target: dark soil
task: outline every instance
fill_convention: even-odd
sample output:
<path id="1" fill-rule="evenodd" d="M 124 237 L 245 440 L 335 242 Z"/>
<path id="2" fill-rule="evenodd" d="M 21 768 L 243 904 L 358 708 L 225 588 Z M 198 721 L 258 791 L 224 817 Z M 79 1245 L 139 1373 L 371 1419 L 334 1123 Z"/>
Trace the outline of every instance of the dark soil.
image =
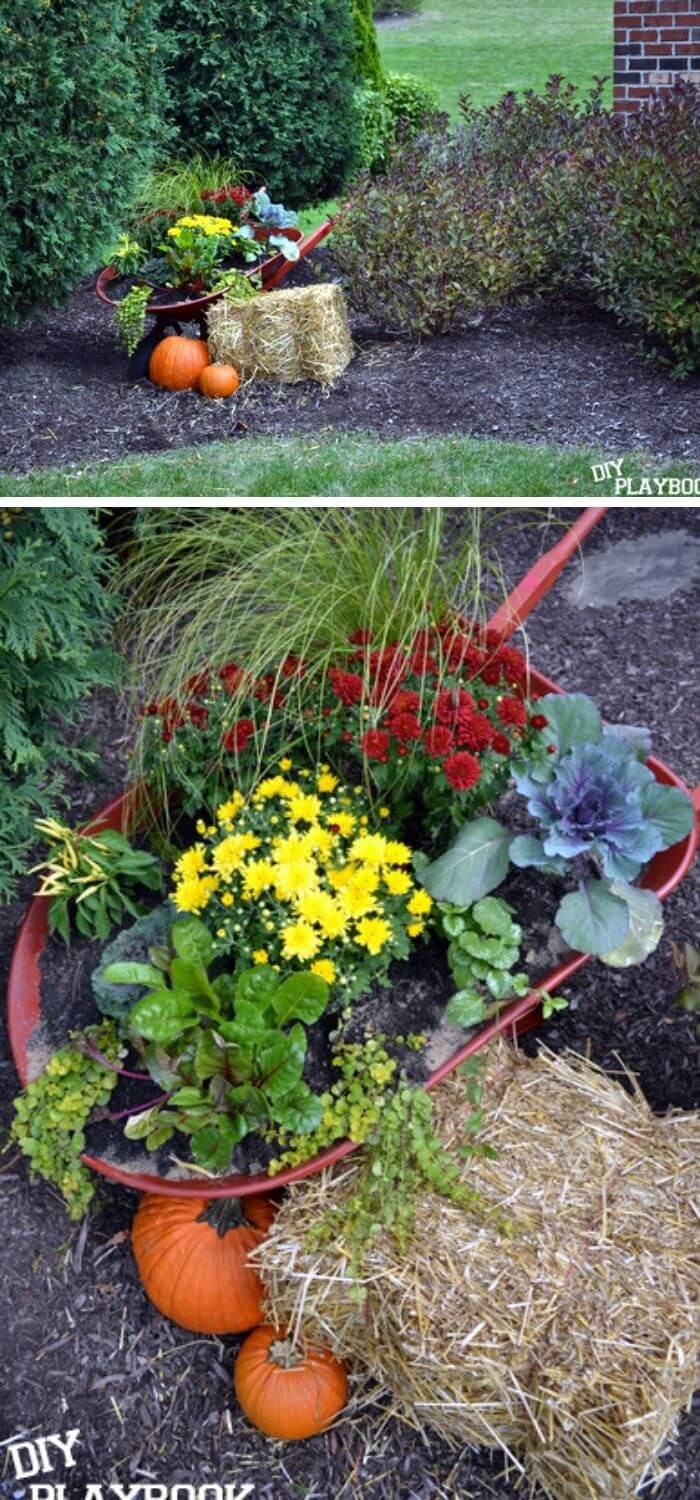
<path id="1" fill-rule="evenodd" d="M 638 449 L 661 459 L 695 459 L 700 453 L 700 377 L 678 384 L 634 351 L 629 336 L 611 318 L 572 298 L 500 310 L 462 332 L 417 344 L 352 318 L 358 357 L 328 393 L 309 381 L 289 386 L 257 382 L 229 402 L 207 401 L 190 392 L 168 393 L 144 381 L 130 387 L 126 381 L 126 358 L 118 343 L 110 310 L 96 300 L 92 282 L 82 285 L 61 309 L 40 311 L 17 329 L 4 330 L 0 388 L 0 470 L 19 474 L 46 465 L 74 465 L 144 453 L 158 453 L 218 439 L 307 434 L 330 428 L 340 432 L 369 431 L 386 438 L 464 434 L 602 448 L 616 456 Z M 319 250 L 312 261 L 324 280 L 334 275 L 330 250 Z M 313 275 L 308 261 L 292 271 L 284 285 L 301 284 Z"/>
<path id="2" fill-rule="evenodd" d="M 496 1500 L 515 1500 L 516 1492 L 497 1453 L 449 1450 L 426 1430 L 422 1435 L 387 1418 L 381 1404 L 355 1411 L 331 1433 L 298 1446 L 270 1444 L 242 1420 L 229 1390 L 237 1339 L 197 1339 L 162 1320 L 147 1301 L 136 1278 L 126 1234 L 136 1198 L 102 1182 L 95 1205 L 83 1226 L 69 1225 L 56 1194 L 40 1181 L 30 1186 L 24 1162 L 9 1155 L 0 1172 L 0 1193 L 6 1202 L 0 1258 L 0 1343 L 5 1369 L 0 1439 L 80 1429 L 79 1467 L 47 1477 L 66 1483 L 66 1500 L 82 1500 L 86 1483 L 254 1483 L 254 1500 Z M 529 632 L 533 661 L 567 688 L 590 692 L 610 719 L 650 724 L 658 753 L 692 785 L 700 782 L 700 744 L 697 733 L 697 664 L 700 652 L 698 604 L 687 591 L 651 604 L 629 599 L 609 608 L 573 610 L 566 594 L 580 567 L 576 561 L 533 615 Z M 586 1052 L 611 1071 L 633 1069 L 656 1110 L 700 1105 L 699 1042 L 694 1021 L 674 1005 L 680 984 L 672 962 L 671 941 L 700 943 L 698 920 L 700 877 L 698 866 L 666 903 L 666 932 L 658 952 L 639 969 L 618 973 L 591 962 L 566 986 L 571 1009 L 548 1022 L 539 1035 L 549 1046 Z M 100 806 L 120 787 L 124 749 L 120 710 L 101 697 L 90 716 L 105 750 L 93 782 L 75 785 L 73 817 Z M 700 511 L 659 507 L 612 510 L 583 548 L 586 555 L 612 543 L 682 527 L 700 534 Z M 655 1491 L 656 1500 L 696 1500 L 700 1492 L 700 1407 L 682 1417 L 678 1441 L 665 1454 L 668 1472 Z M 510 518 L 502 553 L 511 585 L 555 537 L 571 509 L 545 517 L 522 513 Z M 0 972 L 6 972 L 23 906 L 20 900 L 0 911 Z M 0 1058 L 0 1113 L 8 1123 L 17 1079 L 6 1051 Z M 0 1495 L 6 1500 L 23 1490 L 0 1448 Z"/>

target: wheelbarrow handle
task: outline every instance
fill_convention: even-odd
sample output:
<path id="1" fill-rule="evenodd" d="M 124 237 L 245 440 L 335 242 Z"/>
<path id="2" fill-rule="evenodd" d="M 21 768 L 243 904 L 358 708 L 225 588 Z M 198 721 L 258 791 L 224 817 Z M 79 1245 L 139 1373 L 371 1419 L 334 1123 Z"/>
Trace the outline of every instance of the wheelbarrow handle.
<path id="1" fill-rule="evenodd" d="M 500 633 L 503 641 L 509 638 L 551 588 L 583 540 L 606 514 L 608 507 L 587 507 L 559 541 L 536 562 L 490 619 L 488 627 L 493 634 Z"/>

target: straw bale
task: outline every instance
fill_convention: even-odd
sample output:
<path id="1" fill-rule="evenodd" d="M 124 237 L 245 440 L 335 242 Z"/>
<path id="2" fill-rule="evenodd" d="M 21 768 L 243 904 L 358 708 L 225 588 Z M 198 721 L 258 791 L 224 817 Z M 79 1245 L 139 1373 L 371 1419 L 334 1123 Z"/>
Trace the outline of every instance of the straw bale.
<path id="1" fill-rule="evenodd" d="M 659 1472 L 658 1457 L 697 1381 L 700 1346 L 700 1251 L 696 1210 L 700 1195 L 700 1115 L 675 1113 L 655 1118 L 636 1086 L 633 1094 L 580 1057 L 545 1052 L 530 1060 L 501 1039 L 486 1053 L 484 1139 L 498 1150 L 496 1160 L 468 1159 L 463 1176 L 520 1225 L 513 1239 L 502 1238 L 491 1224 L 427 1192 L 419 1207 L 416 1231 L 403 1253 L 388 1234 L 370 1244 L 363 1273 L 365 1301 L 354 1300 L 342 1244 L 312 1254 L 304 1247 L 305 1234 L 331 1200 L 340 1201 L 363 1164 L 360 1155 L 292 1189 L 265 1244 L 256 1253 L 268 1288 L 269 1316 L 304 1341 L 325 1343 L 388 1390 L 399 1413 L 455 1442 L 500 1447 L 525 1483 L 538 1482 L 553 1500 L 629 1500 L 643 1479 Z M 459 1143 L 470 1108 L 460 1078 L 453 1076 L 433 1093 L 436 1125 L 444 1143 Z"/>
<path id="2" fill-rule="evenodd" d="M 309 378 L 327 386 L 337 379 L 352 359 L 353 349 L 343 292 L 335 283 L 264 293 L 243 304 L 232 305 L 223 298 L 211 307 L 208 316 L 208 342 L 215 360 L 235 364 L 244 380 L 267 378 L 287 383 Z"/>

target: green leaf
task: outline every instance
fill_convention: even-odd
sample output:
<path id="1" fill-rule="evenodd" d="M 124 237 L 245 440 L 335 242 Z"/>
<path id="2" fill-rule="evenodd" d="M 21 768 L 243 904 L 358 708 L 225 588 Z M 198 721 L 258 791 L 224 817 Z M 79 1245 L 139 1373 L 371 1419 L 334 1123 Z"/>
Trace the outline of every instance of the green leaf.
<path id="1" fill-rule="evenodd" d="M 507 971 L 492 970 L 486 977 L 485 982 L 490 993 L 496 1001 L 501 1001 L 507 999 L 514 993 L 514 977 Z"/>
<path id="2" fill-rule="evenodd" d="M 131 984 L 160 987 L 163 982 L 163 974 L 154 965 L 136 962 L 117 962 L 107 966 L 103 973 L 104 980 L 109 983 L 129 985 Z"/>
<path id="3" fill-rule="evenodd" d="M 511 911 L 507 903 L 498 897 L 488 896 L 476 902 L 471 911 L 470 915 L 483 932 L 493 936 L 508 937 L 514 924 L 512 918 Z"/>
<path id="4" fill-rule="evenodd" d="M 211 1030 L 202 1030 L 197 1037 L 194 1059 L 194 1069 L 196 1078 L 201 1081 L 225 1071 L 227 1058 L 225 1049 L 217 1044 Z"/>
<path id="5" fill-rule="evenodd" d="M 328 1002 L 329 986 L 322 977 L 309 973 L 301 973 L 288 976 L 279 987 L 273 997 L 272 1006 L 277 1022 L 280 1027 L 292 1020 L 298 1020 L 310 1024 L 318 1020 L 325 1010 Z"/>
<path id="6" fill-rule="evenodd" d="M 171 1042 L 187 1028 L 196 1022 L 196 1012 L 193 1007 L 192 997 L 185 991 L 160 989 L 152 992 L 136 1003 L 129 1013 L 128 1021 L 130 1027 L 147 1040 L 164 1044 Z"/>
<path id="7" fill-rule="evenodd" d="M 496 969 L 505 970 L 511 968 L 518 958 L 519 954 L 519 948 L 517 944 L 508 944 L 501 940 L 482 937 L 475 933 L 464 933 L 458 941 L 461 949 L 470 955 Z"/>
<path id="8" fill-rule="evenodd" d="M 235 1023 L 223 1023 L 227 1027 L 231 1024 L 239 1028 L 235 1034 L 237 1039 L 244 1033 L 258 1033 L 266 1029 L 265 1008 L 258 1003 L 238 997 L 235 1006 Z M 226 1030 L 222 1028 L 222 1034 L 228 1039 Z"/>
<path id="9" fill-rule="evenodd" d="M 543 992 L 542 999 L 542 1014 L 544 1019 L 548 1019 L 553 1013 L 562 1011 L 568 1007 L 568 1000 L 565 996 L 555 995 L 551 995 L 547 992 Z"/>
<path id="10" fill-rule="evenodd" d="M 564 897 L 555 916 L 555 920 L 567 944 L 575 950 L 600 956 L 623 945 L 629 929 L 629 909 L 626 902 L 611 893 L 609 883 L 603 880 L 592 879 L 580 883 L 578 891 Z"/>
<path id="11" fill-rule="evenodd" d="M 559 756 L 563 755 L 576 744 L 591 744 L 599 742 L 602 734 L 602 724 L 600 712 L 596 704 L 586 694 L 575 693 L 571 694 L 549 694 L 538 700 L 537 711 L 545 715 L 557 745 Z"/>
<path id="12" fill-rule="evenodd" d="M 509 830 L 492 818 L 482 817 L 464 825 L 451 847 L 446 852 L 420 872 L 419 879 L 435 900 L 468 908 L 499 885 L 507 873 L 509 865 L 508 848 L 512 837 Z"/>
<path id="13" fill-rule="evenodd" d="M 214 1171 L 225 1172 L 229 1164 L 232 1152 L 235 1146 L 247 1133 L 247 1124 L 241 1116 L 235 1121 L 228 1116 L 222 1114 L 216 1124 L 205 1125 L 192 1136 L 191 1143 L 192 1155 L 197 1164 Z"/>
<path id="14" fill-rule="evenodd" d="M 300 1079 L 303 1070 L 304 1056 L 300 1055 L 298 1047 L 290 1047 L 288 1037 L 280 1033 L 278 1040 L 264 1047 L 256 1048 L 255 1061 L 255 1074 L 268 1100 L 276 1102 L 292 1089 Z"/>
<path id="15" fill-rule="evenodd" d="M 124 1135 L 131 1140 L 145 1139 L 154 1128 L 159 1117 L 160 1106 L 154 1106 L 128 1117 L 124 1127 Z"/>
<path id="16" fill-rule="evenodd" d="M 612 894 L 625 902 L 628 908 L 629 924 L 627 936 L 620 946 L 601 955 L 602 961 L 610 967 L 624 968 L 641 963 L 657 948 L 663 932 L 664 924 L 661 903 L 653 891 L 631 886 L 621 881 L 611 881 L 610 888 Z"/>
<path id="17" fill-rule="evenodd" d="M 190 962 L 208 967 L 212 960 L 214 947 L 213 939 L 204 923 L 192 915 L 175 921 L 171 929 L 171 942 L 176 954 L 181 958 Z"/>
<path id="18" fill-rule="evenodd" d="M 642 808 L 645 815 L 657 829 L 663 841 L 662 848 L 669 848 L 692 832 L 694 821 L 694 810 L 691 800 L 680 788 L 663 785 L 654 780 L 642 792 Z"/>
<path id="19" fill-rule="evenodd" d="M 307 1134 L 316 1129 L 320 1122 L 323 1114 L 323 1106 L 320 1100 L 304 1082 L 299 1082 L 276 1103 L 272 1112 L 274 1121 L 297 1134 Z"/>
<path id="20" fill-rule="evenodd" d="M 466 923 L 463 915 L 456 913 L 445 912 L 442 916 L 442 925 L 445 935 L 450 938 L 457 938 L 465 929 Z"/>
<path id="21" fill-rule="evenodd" d="M 277 973 L 271 966 L 261 965 L 243 972 L 238 977 L 236 983 L 236 998 L 256 1003 L 264 1009 L 272 998 L 279 986 L 279 977 Z"/>
<path id="22" fill-rule="evenodd" d="M 445 1013 L 447 1020 L 463 1027 L 470 1027 L 479 1023 L 484 1019 L 485 1005 L 483 997 L 476 990 L 464 989 L 454 993 L 447 1006 Z"/>
<path id="23" fill-rule="evenodd" d="M 170 1091 L 177 1084 L 179 1075 L 175 1069 L 171 1057 L 164 1048 L 152 1042 L 145 1052 L 144 1061 L 150 1075 L 157 1084 L 165 1091 Z"/>
<path id="24" fill-rule="evenodd" d="M 151 1152 L 156 1150 L 170 1139 L 174 1133 L 174 1126 L 169 1124 L 160 1123 L 145 1137 L 145 1143 L 147 1151 Z"/>
<path id="25" fill-rule="evenodd" d="M 546 873 L 558 874 L 565 873 L 568 867 L 567 862 L 562 856 L 546 854 L 542 842 L 533 835 L 517 835 L 511 841 L 509 853 L 511 862 L 519 868 L 530 867 L 540 869 Z"/>
<path id="26" fill-rule="evenodd" d="M 188 991 L 195 996 L 206 999 L 210 999 L 214 993 L 209 985 L 205 970 L 201 964 L 187 959 L 175 957 L 171 965 L 171 979 L 174 987 Z"/>
<path id="27" fill-rule="evenodd" d="M 169 1102 L 171 1106 L 178 1106 L 184 1108 L 195 1108 L 202 1104 L 203 1098 L 201 1091 L 195 1087 L 191 1086 L 184 1086 L 171 1094 Z"/>

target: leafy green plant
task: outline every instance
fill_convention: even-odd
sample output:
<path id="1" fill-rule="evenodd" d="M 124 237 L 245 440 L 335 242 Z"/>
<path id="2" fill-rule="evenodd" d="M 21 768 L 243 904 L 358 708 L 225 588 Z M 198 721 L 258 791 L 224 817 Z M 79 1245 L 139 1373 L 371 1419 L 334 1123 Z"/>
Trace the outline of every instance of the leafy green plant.
<path id="1" fill-rule="evenodd" d="M 92 1055 L 95 1049 L 116 1066 L 126 1051 L 111 1021 L 90 1028 L 84 1033 L 72 1033 L 70 1044 L 55 1053 L 40 1076 L 29 1084 L 15 1102 L 15 1116 L 9 1140 L 16 1143 L 29 1160 L 31 1169 L 59 1188 L 72 1219 L 80 1219 L 91 1202 L 95 1189 L 95 1177 L 79 1160 L 85 1145 L 85 1128 L 93 1109 L 106 1106 L 118 1079 L 118 1071 L 107 1067 Z M 82 1049 L 86 1040 L 92 1050 L 91 1054 Z"/>
<path id="2" fill-rule="evenodd" d="M 140 244 L 126 233 L 122 233 L 118 242 L 108 254 L 108 263 L 121 275 L 135 274 L 141 266 L 144 252 Z"/>
<path id="3" fill-rule="evenodd" d="M 693 803 L 681 789 L 658 783 L 645 761 L 651 747 L 647 730 L 625 725 L 603 727 L 598 708 L 585 694 L 548 694 L 538 702 L 543 727 L 512 771 L 515 783 L 539 825 L 540 838 L 530 834 L 512 837 L 508 829 L 489 817 L 466 824 L 449 850 L 419 872 L 419 878 L 434 898 L 468 906 L 498 887 L 512 862 L 519 867 L 531 866 L 556 875 L 575 874 L 579 889 L 563 896 L 555 920 L 568 944 L 579 951 L 596 954 L 614 968 L 640 963 L 657 947 L 663 928 L 660 904 L 654 893 L 630 885 L 653 855 L 685 838 L 693 828 Z"/>
<path id="4" fill-rule="evenodd" d="M 355 160 L 359 127 L 353 103 L 353 29 L 349 0 L 318 0 L 301 6 L 297 0 L 281 0 L 273 7 L 251 0 L 166 0 L 161 20 L 172 49 L 167 73 L 173 121 L 185 150 L 228 151 L 230 141 L 245 141 L 247 165 L 255 181 L 265 183 L 270 193 L 297 208 L 333 195 L 342 185 Z"/>
<path id="5" fill-rule="evenodd" d="M 144 335 L 148 303 L 152 292 L 151 286 L 134 285 L 126 295 L 120 300 L 115 308 L 114 317 L 121 340 L 128 354 L 132 354 Z"/>
<path id="6" fill-rule="evenodd" d="M 320 1019 L 328 1001 L 328 985 L 317 975 L 302 972 L 283 978 L 268 965 L 212 979 L 208 975 L 215 944 L 205 925 L 193 917 L 174 923 L 171 933 L 174 955 L 152 950 L 150 964 L 119 963 L 108 966 L 103 975 L 109 984 L 144 984 L 147 993 L 130 1010 L 126 1027 L 156 1082 L 168 1092 L 161 1102 L 131 1117 L 125 1132 L 131 1139 L 144 1139 L 149 1151 L 166 1142 L 176 1130 L 190 1136 L 193 1160 L 203 1169 L 222 1172 L 227 1168 L 233 1149 L 250 1131 L 281 1125 L 301 1134 L 314 1129 L 321 1116 L 321 1103 L 302 1078 L 307 1045 L 304 1025 Z"/>
<path id="7" fill-rule="evenodd" d="M 354 49 L 354 77 L 375 87 L 382 87 L 383 75 L 374 19 L 372 0 L 352 0 L 352 17 L 355 36 Z"/>
<path id="8" fill-rule="evenodd" d="M 438 110 L 438 95 L 431 85 L 412 75 L 391 73 L 386 75 L 380 86 L 369 86 L 358 90 L 357 102 L 362 122 L 360 164 L 374 175 L 383 173 L 388 169 L 391 153 L 398 140 L 407 140 L 426 127 L 430 119 Z"/>
<path id="9" fill-rule="evenodd" d="M 452 975 L 458 988 L 446 1007 L 446 1018 L 460 1026 L 471 1027 L 497 1014 L 507 1000 L 528 994 L 533 987 L 526 971 L 511 972 L 520 959 L 522 928 L 513 919 L 513 908 L 502 898 L 487 895 L 465 910 L 443 902 L 438 906 L 438 927 L 449 943 L 447 956 Z M 554 996 L 542 991 L 544 1019 L 567 1006 L 564 996 Z"/>
<path id="10" fill-rule="evenodd" d="M 226 301 L 234 305 L 239 305 L 250 300 L 260 293 L 259 278 L 255 279 L 249 274 L 237 269 L 232 269 L 219 273 L 212 283 L 212 291 L 222 291 Z"/>
<path id="11" fill-rule="evenodd" d="M 88 937 L 106 938 L 114 925 L 120 923 L 126 911 L 137 918 L 142 912 L 132 899 L 134 887 L 141 886 L 153 890 L 161 888 L 160 864 L 154 855 L 134 848 L 126 837 L 117 831 L 108 828 L 96 833 L 82 833 L 59 823 L 54 818 L 38 819 L 35 828 L 49 841 L 49 856 L 30 872 L 44 872 L 38 894 L 49 899 L 49 929 L 69 942 L 72 917 L 79 934 Z"/>
<path id="12" fill-rule="evenodd" d="M 65 766 L 83 770 L 94 759 L 88 746 L 71 744 L 71 733 L 82 700 L 99 684 L 114 685 L 120 677 L 120 662 L 106 644 L 119 601 L 105 590 L 111 567 L 91 508 L 12 506 L 3 510 L 0 522 L 0 899 L 9 899 L 35 839 L 34 820 L 37 814 L 51 815 L 60 797 Z"/>
<path id="13" fill-rule="evenodd" d="M 136 175 L 146 167 L 164 136 L 163 37 L 158 25 L 159 0 L 63 0 L 59 6 L 40 0 L 4 0 L 2 11 L 3 66 L 0 81 L 0 195 L 3 205 L 3 232 L 0 247 L 0 292 L 4 322 L 20 320 L 33 305 L 61 297 L 96 266 L 102 245 L 110 240 L 131 192 Z"/>

